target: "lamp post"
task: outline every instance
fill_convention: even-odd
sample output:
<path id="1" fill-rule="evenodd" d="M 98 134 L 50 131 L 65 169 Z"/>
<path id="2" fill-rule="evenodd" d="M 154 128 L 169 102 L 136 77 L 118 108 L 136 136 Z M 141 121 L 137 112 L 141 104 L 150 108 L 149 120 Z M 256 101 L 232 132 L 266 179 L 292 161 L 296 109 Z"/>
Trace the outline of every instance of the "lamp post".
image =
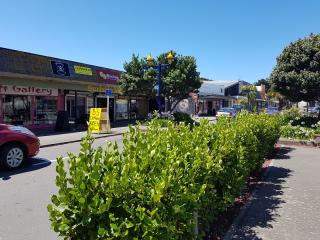
<path id="1" fill-rule="evenodd" d="M 172 53 L 172 51 L 171 51 L 167 54 L 166 58 L 169 64 L 164 64 L 158 63 L 157 68 L 158 73 L 157 78 L 157 95 L 156 97 L 158 108 L 159 113 L 161 114 L 161 77 L 161 70 L 169 66 L 173 63 L 174 59 L 174 57 Z M 154 60 L 151 54 L 150 53 L 146 59 L 146 60 L 149 67 L 153 67 L 154 61 Z"/>

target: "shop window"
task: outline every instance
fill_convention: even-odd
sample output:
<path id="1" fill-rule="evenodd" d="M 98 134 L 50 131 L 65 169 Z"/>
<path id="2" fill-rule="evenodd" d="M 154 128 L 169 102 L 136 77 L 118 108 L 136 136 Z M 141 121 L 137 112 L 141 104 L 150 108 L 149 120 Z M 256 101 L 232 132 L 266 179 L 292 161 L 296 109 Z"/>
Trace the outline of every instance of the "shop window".
<path id="1" fill-rule="evenodd" d="M 116 102 L 116 118 L 117 120 L 128 119 L 128 100 L 124 99 L 117 99 Z"/>
<path id="2" fill-rule="evenodd" d="M 36 105 L 34 123 L 35 124 L 39 125 L 40 124 L 53 124 L 56 122 L 57 116 L 57 99 L 56 97 L 38 96 L 36 98 Z"/>
<path id="3" fill-rule="evenodd" d="M 15 125 L 26 125 L 31 123 L 31 97 L 29 96 L 25 96 L 5 95 L 7 96 L 3 96 L 3 102 L 2 106 L 3 116 L 3 120 L 5 123 L 9 123 Z"/>

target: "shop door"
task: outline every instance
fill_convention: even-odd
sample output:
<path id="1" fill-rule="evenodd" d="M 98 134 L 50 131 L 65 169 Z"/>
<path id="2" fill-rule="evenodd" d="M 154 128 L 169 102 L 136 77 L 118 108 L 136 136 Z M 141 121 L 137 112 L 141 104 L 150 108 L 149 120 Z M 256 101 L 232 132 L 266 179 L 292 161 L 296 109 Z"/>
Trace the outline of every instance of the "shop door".
<path id="1" fill-rule="evenodd" d="M 207 105 L 208 103 L 207 107 L 208 105 L 207 113 L 210 117 L 211 115 L 212 117 L 213 111 L 212 107 L 213 109 L 213 105 L 212 101 L 208 101 Z"/>
<path id="2" fill-rule="evenodd" d="M 110 122 L 114 122 L 114 107 L 115 103 L 114 98 L 109 98 L 109 108 L 110 108 L 109 112 Z M 97 98 L 97 108 L 107 108 L 107 98 Z"/>
<path id="3" fill-rule="evenodd" d="M 69 116 L 69 120 L 74 121 L 75 119 L 75 100 L 74 96 L 67 96 L 66 104 L 66 108 Z"/>
<path id="4" fill-rule="evenodd" d="M 66 109 L 68 113 L 70 122 L 71 121 L 74 121 L 80 124 L 85 124 L 87 120 L 86 111 L 86 98 L 83 96 L 78 96 L 77 99 L 77 107 L 76 105 L 75 96 L 67 96 L 66 101 Z"/>

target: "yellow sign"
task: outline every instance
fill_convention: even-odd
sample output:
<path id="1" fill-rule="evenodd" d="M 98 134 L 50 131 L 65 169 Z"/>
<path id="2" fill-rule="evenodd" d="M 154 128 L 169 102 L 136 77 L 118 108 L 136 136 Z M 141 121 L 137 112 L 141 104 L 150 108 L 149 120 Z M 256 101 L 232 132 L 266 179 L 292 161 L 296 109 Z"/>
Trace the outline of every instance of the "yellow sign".
<path id="1" fill-rule="evenodd" d="M 89 132 L 100 132 L 100 126 L 101 110 L 103 109 L 99 108 L 91 108 L 90 110 L 89 127 Z"/>
<path id="2" fill-rule="evenodd" d="M 75 73 L 85 75 L 92 76 L 92 69 L 90 68 L 85 67 L 81 66 L 79 66 L 75 65 L 74 67 Z"/>
<path id="3" fill-rule="evenodd" d="M 106 85 L 102 86 L 98 86 L 88 85 L 88 91 L 93 92 L 102 92 L 104 93 L 107 89 L 111 89 L 112 91 L 112 92 L 116 93 L 120 93 L 120 90 L 118 86 Z"/>
<path id="4" fill-rule="evenodd" d="M 111 131 L 109 118 L 108 111 L 106 108 L 91 108 L 90 111 L 90 115 L 89 122 L 88 131 L 94 133 L 99 133 L 103 132 L 108 133 Z"/>

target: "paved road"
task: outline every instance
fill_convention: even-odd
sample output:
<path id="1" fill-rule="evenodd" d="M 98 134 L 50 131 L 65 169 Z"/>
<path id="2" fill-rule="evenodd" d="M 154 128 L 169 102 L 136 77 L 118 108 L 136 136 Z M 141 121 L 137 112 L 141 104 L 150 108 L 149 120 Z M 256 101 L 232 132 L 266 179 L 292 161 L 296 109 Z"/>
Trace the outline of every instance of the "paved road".
<path id="1" fill-rule="evenodd" d="M 304 239 L 313 240 L 320 240 L 320 179 L 319 175 L 320 167 L 320 149 L 303 147 L 295 147 L 293 148 L 285 147 L 281 149 L 281 153 L 273 162 L 273 166 L 270 167 L 266 180 L 259 188 L 254 196 L 251 204 L 246 210 L 232 233 L 227 239 L 241 239 L 286 240 L 300 240 Z"/>
<path id="2" fill-rule="evenodd" d="M 57 239 L 57 234 L 50 229 L 50 223 L 48 219 L 48 214 L 46 207 L 50 200 L 51 195 L 57 191 L 54 181 L 56 175 L 55 170 L 56 164 L 55 160 L 57 155 L 67 156 L 67 152 L 79 152 L 80 147 L 79 143 L 69 144 L 51 147 L 41 149 L 38 158 L 33 159 L 30 165 L 18 171 L 10 172 L 0 172 L 0 240 L 52 240 Z M 116 136 L 107 138 L 97 139 L 94 145 L 95 147 L 105 145 L 106 140 L 116 141 L 122 147 L 122 136 Z"/>

